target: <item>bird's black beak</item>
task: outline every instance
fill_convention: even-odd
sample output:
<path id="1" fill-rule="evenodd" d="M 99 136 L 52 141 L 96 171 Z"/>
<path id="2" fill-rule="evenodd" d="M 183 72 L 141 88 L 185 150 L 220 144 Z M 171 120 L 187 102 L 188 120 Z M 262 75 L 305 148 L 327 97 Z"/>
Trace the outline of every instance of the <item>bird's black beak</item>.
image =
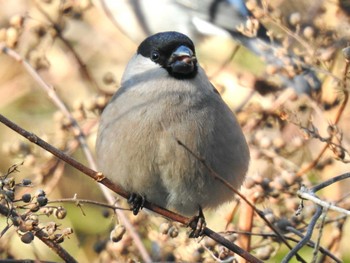
<path id="1" fill-rule="evenodd" d="M 168 67 L 170 67 L 172 72 L 172 73 L 181 74 L 188 75 L 186 74 L 191 74 L 196 70 L 197 64 L 197 60 L 193 52 L 189 47 L 182 45 L 181 45 L 173 52 L 168 62 Z"/>

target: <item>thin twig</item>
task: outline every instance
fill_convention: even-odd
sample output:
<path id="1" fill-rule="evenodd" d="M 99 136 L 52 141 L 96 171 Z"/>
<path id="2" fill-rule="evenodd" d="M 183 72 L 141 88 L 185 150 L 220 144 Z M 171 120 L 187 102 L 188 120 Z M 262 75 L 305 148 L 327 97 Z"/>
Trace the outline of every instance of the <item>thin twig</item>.
<path id="1" fill-rule="evenodd" d="M 311 240 L 312 233 L 318 219 L 321 215 L 323 210 L 321 206 L 317 206 L 316 209 L 316 211 L 314 215 L 311 220 L 307 229 L 307 232 L 303 239 L 286 255 L 282 261 L 282 263 L 288 263 L 291 259 L 293 257 L 298 254 L 296 253 Z"/>
<path id="2" fill-rule="evenodd" d="M 323 232 L 325 224 L 326 214 L 327 216 L 328 209 L 325 209 L 325 210 L 321 218 L 321 222 L 318 235 L 315 246 L 313 252 L 313 258 L 311 263 L 315 263 L 317 260 L 317 258 L 321 241 L 321 239 Z"/>
<path id="3" fill-rule="evenodd" d="M 310 189 L 311 192 L 315 193 L 320 190 L 326 187 L 327 187 L 332 184 L 340 181 L 343 180 L 350 178 L 350 173 L 345 173 L 341 175 L 339 175 L 337 176 L 329 179 L 315 186 Z"/>
<path id="4" fill-rule="evenodd" d="M 131 211 L 131 209 L 129 208 L 125 208 L 119 207 L 104 203 L 92 200 L 83 199 L 73 198 L 65 198 L 61 199 L 49 200 L 48 203 L 73 203 L 77 205 L 78 205 L 81 203 L 89 204 L 107 208 L 115 210 L 120 210 Z"/>
<path id="5" fill-rule="evenodd" d="M 342 213 L 348 216 L 350 215 L 350 211 L 339 207 L 329 203 L 320 199 L 312 192 L 303 187 L 302 189 L 298 191 L 298 196 L 302 199 L 309 200 L 318 205 L 323 207 L 328 208 L 331 210 L 338 211 L 336 212 Z"/>

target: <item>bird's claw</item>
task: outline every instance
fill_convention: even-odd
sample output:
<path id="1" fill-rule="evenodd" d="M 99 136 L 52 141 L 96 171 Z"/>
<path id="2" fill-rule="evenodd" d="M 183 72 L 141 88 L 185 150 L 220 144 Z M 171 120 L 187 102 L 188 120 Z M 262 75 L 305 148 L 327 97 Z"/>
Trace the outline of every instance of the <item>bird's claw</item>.
<path id="1" fill-rule="evenodd" d="M 192 228 L 192 230 L 189 235 L 190 238 L 197 238 L 203 235 L 206 227 L 206 224 L 203 212 L 201 207 L 199 207 L 199 213 L 197 216 L 193 216 L 189 221 L 188 226 Z"/>
<path id="2" fill-rule="evenodd" d="M 139 212 L 144 206 L 145 201 L 145 197 L 144 197 L 141 195 L 134 193 L 132 193 L 128 199 L 127 202 L 131 205 L 132 209 L 134 215 L 137 215 Z"/>

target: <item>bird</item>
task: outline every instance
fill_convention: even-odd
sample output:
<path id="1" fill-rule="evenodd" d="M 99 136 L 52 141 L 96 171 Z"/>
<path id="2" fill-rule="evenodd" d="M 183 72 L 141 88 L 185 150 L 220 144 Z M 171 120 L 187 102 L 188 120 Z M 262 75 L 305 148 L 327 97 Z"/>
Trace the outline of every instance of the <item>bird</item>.
<path id="1" fill-rule="evenodd" d="M 238 189 L 244 180 L 250 161 L 249 147 L 241 128 L 234 114 L 211 83 L 197 59 L 194 44 L 188 36 L 175 31 L 166 31 L 149 36 L 138 46 L 137 50 L 128 63 L 122 77 L 120 86 L 102 112 L 96 140 L 96 153 L 99 170 L 109 179 L 131 194 L 130 200 L 135 215 L 142 208 L 144 199 L 159 206 L 176 211 L 187 216 L 204 218 L 202 209 L 213 209 L 234 198 L 234 193 L 215 177 L 213 172 Z M 193 236 L 199 236 L 198 230 Z"/>
<path id="2" fill-rule="evenodd" d="M 297 94 L 305 94 L 312 95 L 320 92 L 322 84 L 313 68 L 305 63 L 302 58 L 297 56 L 290 50 L 288 54 L 276 38 L 272 41 L 268 35 L 268 31 L 260 22 L 254 25 L 248 35 L 242 33 L 242 27 L 246 29 L 248 24 L 254 24 L 257 20 L 248 9 L 244 0 L 132 0 L 122 0 L 118 1 L 108 0 L 101 0 L 103 8 L 116 25 L 127 35 L 132 39 L 136 41 L 141 41 L 141 39 L 157 32 L 172 30 L 178 31 L 187 35 L 197 43 L 201 42 L 205 37 L 212 36 L 222 36 L 229 37 L 249 50 L 264 61 L 268 65 L 273 66 L 277 71 L 276 75 L 282 88 L 293 88 Z M 290 72 L 285 70 L 286 66 L 296 68 L 295 72 Z"/>

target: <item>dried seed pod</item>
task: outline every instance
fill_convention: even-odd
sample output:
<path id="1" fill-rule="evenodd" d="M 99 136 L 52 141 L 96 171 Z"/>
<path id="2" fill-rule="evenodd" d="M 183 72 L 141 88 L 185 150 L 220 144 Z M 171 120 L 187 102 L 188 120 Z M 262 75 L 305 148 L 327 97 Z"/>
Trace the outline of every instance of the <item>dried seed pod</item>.
<path id="1" fill-rule="evenodd" d="M 31 243 L 34 239 L 34 235 L 33 233 L 29 231 L 30 232 L 28 232 L 21 236 L 21 241 L 26 244 L 27 244 Z"/>
<path id="2" fill-rule="evenodd" d="M 44 196 L 38 196 L 37 199 L 37 203 L 38 203 L 40 207 L 44 206 L 48 203 L 48 199 Z"/>
<path id="3" fill-rule="evenodd" d="M 21 224 L 19 228 L 21 230 L 19 231 L 25 232 L 33 230 L 36 225 L 38 225 L 32 220 L 28 219 L 24 221 L 23 224 Z"/>
<path id="4" fill-rule="evenodd" d="M 108 102 L 108 99 L 104 96 L 99 96 L 96 98 L 96 102 L 95 102 L 97 107 L 101 109 L 105 107 Z"/>
<path id="5" fill-rule="evenodd" d="M 19 29 L 20 28 L 23 26 L 24 20 L 24 16 L 20 15 L 17 14 L 17 15 L 12 16 L 9 21 L 10 25 L 14 27 Z"/>
<path id="6" fill-rule="evenodd" d="M 45 191 L 41 189 L 38 189 L 35 194 L 35 197 L 44 196 L 46 195 Z"/>
<path id="7" fill-rule="evenodd" d="M 37 204 L 33 204 L 30 208 L 30 211 L 33 212 L 37 212 L 40 208 L 41 207 Z"/>
<path id="8" fill-rule="evenodd" d="M 28 186 L 32 184 L 30 183 L 32 183 L 30 179 L 23 179 L 22 182 L 23 187 L 24 186 Z"/>
<path id="9" fill-rule="evenodd" d="M 162 223 L 159 228 L 159 232 L 165 235 L 168 234 L 169 230 L 171 226 L 172 225 L 168 222 L 164 222 L 166 223 Z"/>
<path id="10" fill-rule="evenodd" d="M 39 219 L 38 215 L 34 214 L 32 214 L 27 218 L 30 220 L 32 220 L 33 225 L 37 226 L 39 222 Z"/>
<path id="11" fill-rule="evenodd" d="M 268 245 L 267 246 L 261 247 L 257 249 L 256 250 L 256 256 L 260 259 L 265 261 L 269 259 L 272 255 L 274 251 L 274 248 L 272 246 Z"/>
<path id="12" fill-rule="evenodd" d="M 66 209 L 61 206 L 60 206 L 56 208 L 54 215 L 59 219 L 64 219 L 66 217 L 67 213 Z"/>
<path id="13" fill-rule="evenodd" d="M 12 221 L 13 225 L 17 227 L 21 225 L 22 222 L 23 224 L 23 221 L 21 217 L 19 216 L 13 216 L 15 217 L 10 217 Z"/>
<path id="14" fill-rule="evenodd" d="M 289 23 L 294 26 L 298 25 L 299 23 L 300 25 L 301 19 L 301 14 L 297 12 L 293 13 L 289 16 Z"/>
<path id="15" fill-rule="evenodd" d="M 9 27 L 6 32 L 6 45 L 11 48 L 14 48 L 18 42 L 19 34 L 17 29 L 13 27 Z"/>
<path id="16" fill-rule="evenodd" d="M 112 231 L 110 234 L 110 238 L 112 242 L 118 242 L 122 239 L 124 234 L 125 234 L 126 230 L 124 226 L 120 225 L 117 225 Z"/>
<path id="17" fill-rule="evenodd" d="M 178 236 L 179 232 L 178 228 L 176 226 L 172 226 L 172 228 L 171 226 L 168 233 L 170 237 L 174 238 Z"/>
<path id="18" fill-rule="evenodd" d="M 21 198 L 23 202 L 28 203 L 30 202 L 32 198 L 31 199 L 31 194 L 27 193 L 25 194 L 23 194 Z"/>
<path id="19" fill-rule="evenodd" d="M 61 234 L 55 234 L 54 236 L 53 234 L 52 240 L 54 240 L 57 244 L 58 242 L 58 244 L 63 242 L 64 240 L 64 236 Z"/>
<path id="20" fill-rule="evenodd" d="M 73 229 L 68 227 L 68 228 L 63 229 L 62 232 L 63 235 L 67 236 L 73 233 L 74 233 Z"/>
<path id="21" fill-rule="evenodd" d="M 49 216 L 53 214 L 55 210 L 55 208 L 51 207 L 44 207 L 40 209 L 41 212 L 46 215 Z"/>
<path id="22" fill-rule="evenodd" d="M 304 34 L 305 38 L 309 39 L 313 39 L 315 35 L 315 31 L 313 27 L 309 26 L 305 27 L 303 31 L 303 36 Z"/>

